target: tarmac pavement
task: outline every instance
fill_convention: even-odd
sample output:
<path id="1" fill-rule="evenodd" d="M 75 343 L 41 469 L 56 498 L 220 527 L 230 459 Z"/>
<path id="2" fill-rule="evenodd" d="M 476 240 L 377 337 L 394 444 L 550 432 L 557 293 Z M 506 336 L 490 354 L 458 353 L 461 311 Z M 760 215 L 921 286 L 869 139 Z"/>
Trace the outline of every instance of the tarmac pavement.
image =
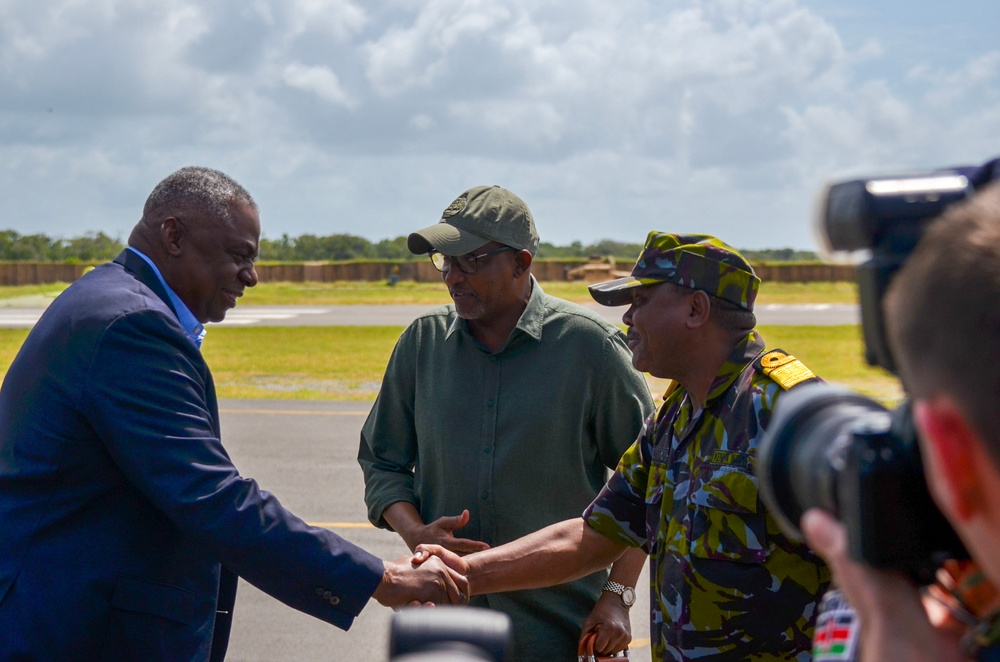
<path id="1" fill-rule="evenodd" d="M 306 521 L 330 529 L 383 559 L 396 559 L 409 554 L 398 535 L 369 526 L 363 499 L 363 476 L 356 460 L 361 427 L 371 405 L 367 403 L 249 400 L 225 400 L 220 403 L 223 442 L 242 475 L 256 479 L 262 488 L 275 494 L 283 505 Z M 387 661 L 389 626 L 393 612 L 373 601 L 368 604 L 350 630 L 346 632 L 286 606 L 241 580 L 236 604 L 232 636 L 227 659 L 231 662 L 269 662 L 292 659 L 301 662 L 335 662 L 341 660 Z M 636 605 L 632 609 L 633 644 L 632 661 L 649 662 L 649 617 L 648 569 L 639 580 Z"/>

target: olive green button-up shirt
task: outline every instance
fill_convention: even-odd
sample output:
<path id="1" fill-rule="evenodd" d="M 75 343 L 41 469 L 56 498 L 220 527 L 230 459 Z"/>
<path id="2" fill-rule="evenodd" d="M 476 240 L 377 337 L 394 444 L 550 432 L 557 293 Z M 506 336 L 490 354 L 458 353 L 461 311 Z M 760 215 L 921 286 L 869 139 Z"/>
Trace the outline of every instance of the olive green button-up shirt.
<path id="1" fill-rule="evenodd" d="M 635 438 L 653 405 L 644 377 L 632 368 L 630 352 L 621 331 L 585 308 L 544 294 L 535 281 L 526 309 L 504 347 L 492 354 L 474 338 L 452 304 L 434 309 L 417 318 L 402 334 L 390 358 L 381 391 L 362 430 L 359 459 L 365 475 L 369 519 L 378 526 L 387 527 L 381 513 L 399 500 L 415 504 L 425 523 L 470 509 L 470 523 L 454 535 L 500 545 L 559 521 L 579 516 L 604 486 L 608 473 Z M 574 659 L 580 626 L 600 593 L 606 572 L 576 582 L 545 590 L 521 591 L 478 598 L 479 603 L 508 612 L 514 620 L 516 645 L 519 659 Z"/>

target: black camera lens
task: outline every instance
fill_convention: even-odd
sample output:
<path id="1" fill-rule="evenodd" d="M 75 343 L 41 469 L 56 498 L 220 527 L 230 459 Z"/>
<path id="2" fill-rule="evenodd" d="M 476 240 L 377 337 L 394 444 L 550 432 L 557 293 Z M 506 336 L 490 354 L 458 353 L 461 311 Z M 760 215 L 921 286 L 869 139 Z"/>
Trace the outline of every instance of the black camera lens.
<path id="1" fill-rule="evenodd" d="M 838 477 L 843 471 L 856 431 L 867 433 L 889 430 L 891 423 L 891 414 L 885 407 L 857 393 L 823 384 L 807 384 L 799 387 L 783 395 L 768 427 L 768 432 L 760 446 L 756 471 L 763 500 L 787 536 L 797 540 L 803 539 L 798 523 L 803 513 L 810 508 L 819 507 L 839 516 L 841 510 L 838 492 Z"/>
<path id="2" fill-rule="evenodd" d="M 821 508 L 830 512 L 846 525 L 849 556 L 870 566 L 904 572 L 920 583 L 928 583 L 943 559 L 968 557 L 964 547 L 931 498 L 924 475 L 919 445 L 907 402 L 893 412 L 860 394 L 823 384 L 807 384 L 787 392 L 779 403 L 760 447 L 756 469 L 762 499 L 787 536 L 802 540 L 798 524 L 803 513 L 810 508 Z"/>

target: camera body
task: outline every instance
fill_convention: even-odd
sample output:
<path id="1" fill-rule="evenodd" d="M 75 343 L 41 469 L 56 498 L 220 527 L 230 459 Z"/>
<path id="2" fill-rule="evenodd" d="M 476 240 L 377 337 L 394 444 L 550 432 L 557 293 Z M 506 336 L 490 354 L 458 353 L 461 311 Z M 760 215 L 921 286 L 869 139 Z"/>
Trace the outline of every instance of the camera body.
<path id="1" fill-rule="evenodd" d="M 891 280 L 919 240 L 928 224 L 954 202 L 971 196 L 974 186 L 964 168 L 924 174 L 845 181 L 828 186 L 821 197 L 820 222 L 825 240 L 832 251 L 868 250 L 871 257 L 857 267 L 857 275 L 866 361 L 895 373 L 895 365 L 887 344 L 881 310 L 882 300 Z"/>
<path id="2" fill-rule="evenodd" d="M 906 402 L 894 412 L 857 393 L 824 384 L 808 384 L 789 391 L 779 403 L 760 448 L 757 471 L 762 498 L 787 535 L 802 540 L 797 522 L 808 508 L 821 507 L 835 514 L 847 527 L 850 556 L 874 567 L 905 572 L 923 584 L 931 581 L 942 559 L 968 557 L 960 539 L 934 503 L 927 488 L 916 431 Z M 821 193 L 818 222 L 829 249 L 836 251 L 868 251 L 868 259 L 858 266 L 857 275 L 866 361 L 895 373 L 897 369 L 887 342 L 881 304 L 890 282 L 918 242 L 927 226 L 951 204 L 971 196 L 976 187 L 997 177 L 1000 158 L 978 168 L 957 168 L 921 174 L 853 180 L 831 184 Z"/>

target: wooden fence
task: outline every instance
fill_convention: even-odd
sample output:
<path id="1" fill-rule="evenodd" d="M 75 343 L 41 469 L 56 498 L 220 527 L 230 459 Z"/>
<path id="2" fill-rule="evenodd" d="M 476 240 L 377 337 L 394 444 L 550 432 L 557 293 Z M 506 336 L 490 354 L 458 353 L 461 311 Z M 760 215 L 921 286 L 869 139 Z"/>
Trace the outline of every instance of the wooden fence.
<path id="1" fill-rule="evenodd" d="M 0 263 L 0 285 L 6 286 L 13 285 L 29 285 L 59 282 L 72 282 L 81 276 L 90 265 L 75 263 L 46 263 L 13 262 L 9 263 Z"/>
<path id="2" fill-rule="evenodd" d="M 362 262 L 358 261 L 334 263 L 317 262 L 257 265 L 257 271 L 261 282 L 354 281 L 374 281 L 387 280 L 392 270 L 398 266 L 398 278 L 403 281 L 438 282 L 441 277 L 428 260 L 401 262 Z M 0 285 L 25 285 L 75 281 L 92 265 L 73 263 L 44 263 L 12 262 L 0 264 Z M 848 265 L 790 263 L 754 266 L 757 273 L 765 282 L 854 281 L 854 266 Z M 536 260 L 532 266 L 532 273 L 540 281 L 561 281 L 578 277 L 590 282 L 600 281 L 626 274 L 630 266 L 593 262 L 550 260 Z"/>
<path id="3" fill-rule="evenodd" d="M 258 265 L 257 270 L 261 281 L 289 281 L 293 282 L 314 281 L 372 281 L 387 280 L 394 266 L 399 266 L 398 278 L 403 281 L 436 282 L 442 278 L 427 259 L 413 262 L 389 263 L 376 262 L 306 263 L 271 265 Z M 756 265 L 755 270 L 760 278 L 766 282 L 807 282 L 854 281 L 855 269 L 853 265 L 827 264 L 789 264 Z M 532 264 L 532 272 L 539 281 L 560 281 L 578 278 L 591 282 L 605 280 L 627 274 L 631 264 L 622 271 L 620 265 L 585 264 L 579 261 L 537 260 Z"/>

